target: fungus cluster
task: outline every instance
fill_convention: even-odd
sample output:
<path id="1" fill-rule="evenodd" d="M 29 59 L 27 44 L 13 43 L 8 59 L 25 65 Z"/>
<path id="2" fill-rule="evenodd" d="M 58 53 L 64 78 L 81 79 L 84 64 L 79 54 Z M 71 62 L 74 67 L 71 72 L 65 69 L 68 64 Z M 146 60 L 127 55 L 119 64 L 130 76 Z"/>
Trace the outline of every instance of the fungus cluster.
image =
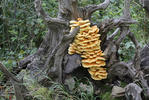
<path id="1" fill-rule="evenodd" d="M 72 31 L 75 27 L 79 26 L 80 27 L 80 31 L 79 32 L 76 36 L 72 44 L 70 44 L 70 46 L 68 50 L 68 53 L 71 55 L 76 53 L 81 55 L 82 59 L 82 65 L 84 68 L 88 68 L 88 71 L 93 79 L 95 80 L 99 80 L 106 79 L 107 77 L 107 75 L 106 68 L 100 67 L 106 65 L 104 55 L 100 48 L 100 42 L 101 42 L 99 38 L 100 36 L 100 34 L 98 34 L 99 30 L 97 26 L 94 26 L 90 27 L 90 23 L 89 20 L 83 20 L 80 18 L 78 18 L 77 21 L 70 21 L 70 25 L 71 29 L 70 31 Z"/>

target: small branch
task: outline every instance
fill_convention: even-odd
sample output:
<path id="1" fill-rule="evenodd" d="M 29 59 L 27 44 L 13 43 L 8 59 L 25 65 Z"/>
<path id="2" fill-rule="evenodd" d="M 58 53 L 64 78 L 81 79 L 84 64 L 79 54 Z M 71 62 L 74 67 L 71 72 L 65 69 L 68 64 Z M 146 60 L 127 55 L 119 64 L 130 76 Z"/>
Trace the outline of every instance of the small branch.
<path id="1" fill-rule="evenodd" d="M 13 84 L 15 91 L 16 100 L 24 100 L 24 98 L 22 94 L 23 90 L 24 90 L 26 89 L 21 87 L 23 87 L 22 81 L 17 79 L 13 74 L 8 71 L 4 65 L 0 62 L 0 70 L 7 76 L 11 79 L 11 83 Z"/>
<path id="2" fill-rule="evenodd" d="M 120 23 L 123 24 L 134 24 L 138 22 L 135 20 L 129 19 L 123 18 L 125 19 L 121 18 L 120 21 L 121 19 Z"/>
<path id="3" fill-rule="evenodd" d="M 118 33 L 120 29 L 121 28 L 118 28 L 108 37 L 107 38 L 108 41 L 111 40 L 115 39 L 114 38 Z"/>
<path id="4" fill-rule="evenodd" d="M 47 20 L 48 19 L 52 19 L 47 15 L 49 14 L 46 14 L 42 7 L 42 1 L 40 0 L 35 0 L 34 4 L 35 2 L 35 8 L 39 16 L 43 16 L 42 17 L 46 22 Z"/>
<path id="5" fill-rule="evenodd" d="M 44 21 L 48 24 L 52 24 L 50 23 L 55 24 L 62 24 L 67 25 L 69 24 L 65 21 L 58 18 L 52 18 L 43 10 L 42 5 L 42 0 L 35 0 L 34 4 L 35 2 L 35 8 L 38 15 L 42 17 Z"/>
<path id="6" fill-rule="evenodd" d="M 107 8 L 110 3 L 110 0 L 105 0 L 104 2 L 98 5 L 90 5 L 84 8 L 88 8 L 88 10 L 87 10 L 89 14 L 91 14 L 96 11 L 99 10 L 103 10 Z"/>
<path id="7" fill-rule="evenodd" d="M 19 82 L 21 81 L 17 79 L 13 74 L 8 71 L 4 65 L 0 62 L 0 70 L 8 77 L 17 82 Z"/>
<path id="8" fill-rule="evenodd" d="M 67 35 L 64 35 L 63 41 L 64 40 L 66 40 L 74 38 L 79 31 L 80 28 L 78 27 L 74 28 L 76 29 L 72 29 L 74 30 Z"/>
<path id="9" fill-rule="evenodd" d="M 118 47 L 119 47 L 120 43 L 125 39 L 126 35 L 128 35 L 130 33 L 129 28 L 130 27 L 122 27 L 122 30 L 120 35 L 116 41 L 117 42 L 115 42 Z"/>
<path id="10" fill-rule="evenodd" d="M 133 24 L 137 23 L 137 21 L 130 19 L 120 18 L 116 18 L 118 19 L 107 19 L 102 22 L 100 28 L 102 31 L 102 32 L 106 32 L 115 27 L 119 27 L 124 26 L 131 24 Z"/>
<path id="11" fill-rule="evenodd" d="M 134 65 L 139 72 L 140 69 L 141 60 L 140 53 L 140 47 L 136 38 L 132 32 L 130 32 L 129 37 L 134 44 L 136 48 L 136 50 L 134 60 Z"/>
<path id="12" fill-rule="evenodd" d="M 66 21 L 58 18 L 46 18 L 46 20 L 48 23 L 49 24 L 62 24 L 68 26 L 70 24 Z"/>

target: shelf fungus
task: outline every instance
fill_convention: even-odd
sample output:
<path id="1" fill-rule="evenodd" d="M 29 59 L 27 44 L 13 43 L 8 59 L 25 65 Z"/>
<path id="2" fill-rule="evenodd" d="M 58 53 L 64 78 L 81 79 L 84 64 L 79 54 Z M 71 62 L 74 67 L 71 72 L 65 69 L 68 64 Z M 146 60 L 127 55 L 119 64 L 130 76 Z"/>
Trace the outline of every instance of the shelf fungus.
<path id="1" fill-rule="evenodd" d="M 78 18 L 77 21 L 70 21 L 70 25 L 71 29 L 70 31 L 72 31 L 75 27 L 80 26 L 80 30 L 78 34 L 76 36 L 72 44 L 70 44 L 70 46 L 68 50 L 68 53 L 71 55 L 76 53 L 81 55 L 82 59 L 82 65 L 84 68 L 88 68 L 88 71 L 93 79 L 95 80 L 99 80 L 106 79 L 107 77 L 107 75 L 106 68 L 101 67 L 106 65 L 104 55 L 100 48 L 100 44 L 101 40 L 99 39 L 100 35 L 99 33 L 98 35 L 99 30 L 97 26 L 90 26 L 90 21 L 88 20 L 83 20 L 80 18 Z"/>

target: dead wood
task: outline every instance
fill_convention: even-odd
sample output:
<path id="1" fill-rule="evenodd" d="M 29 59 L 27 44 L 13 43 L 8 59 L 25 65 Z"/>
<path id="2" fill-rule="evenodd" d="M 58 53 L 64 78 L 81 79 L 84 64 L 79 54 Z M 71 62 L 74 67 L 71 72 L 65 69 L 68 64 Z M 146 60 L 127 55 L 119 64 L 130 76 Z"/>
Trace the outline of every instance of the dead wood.
<path id="1" fill-rule="evenodd" d="M 127 100 L 142 100 L 141 95 L 142 89 L 137 85 L 133 83 L 129 84 L 128 84 L 125 89 L 125 93 L 126 97 Z"/>
<path id="2" fill-rule="evenodd" d="M 104 9 L 106 9 L 110 3 L 110 0 L 106 0 L 102 3 L 98 5 L 90 5 L 83 8 L 79 7 L 78 4 L 77 0 L 58 0 L 59 2 L 59 12 L 57 18 L 51 18 L 43 9 L 41 5 L 41 0 L 35 0 L 35 6 L 37 13 L 44 21 L 47 26 L 48 30 L 48 31 L 44 39 L 36 53 L 27 57 L 23 60 L 19 62 L 19 68 L 26 68 L 30 71 L 31 75 L 37 79 L 40 82 L 45 79 L 44 75 L 47 75 L 55 81 L 61 82 L 66 79 L 64 79 L 66 74 L 71 73 L 82 64 L 80 62 L 81 59 L 79 55 L 75 55 L 71 56 L 67 54 L 67 50 L 70 44 L 77 33 L 79 29 L 80 28 L 76 28 L 72 33 L 69 33 L 69 21 L 73 19 L 73 20 L 78 18 L 79 17 L 83 18 L 84 19 L 90 19 L 93 12 L 97 10 Z M 125 0 L 125 4 L 122 17 L 115 19 L 107 19 L 102 22 L 99 26 L 101 37 L 102 42 L 101 47 L 104 51 L 106 59 L 107 59 L 107 63 L 106 67 L 109 68 L 109 74 L 110 78 L 117 76 L 118 77 L 122 80 L 127 76 L 132 80 L 130 81 L 135 83 L 140 82 L 141 84 L 142 89 L 145 88 L 143 91 L 146 97 L 149 97 L 149 88 L 146 79 L 144 78 L 144 74 L 141 70 L 140 64 L 142 64 L 141 61 L 140 52 L 140 48 L 138 44 L 138 42 L 134 35 L 129 28 L 130 23 L 131 24 L 135 24 L 136 22 L 135 20 L 131 19 L 130 12 L 130 1 L 132 0 Z M 134 44 L 136 49 L 135 55 L 134 59 L 128 62 L 126 62 L 120 61 L 118 51 L 120 47 L 120 43 L 128 36 Z M 112 28 L 116 28 L 115 32 L 111 35 L 107 36 L 108 31 L 112 29 Z M 128 91 L 132 96 L 133 92 L 134 91 L 128 90 Z M 114 39 L 117 35 L 118 39 Z M 138 99 L 133 99 L 136 100 L 140 100 Z M 34 74 L 37 73 L 39 74 Z"/>
<path id="3" fill-rule="evenodd" d="M 22 87 L 24 87 L 22 81 L 16 78 L 15 75 L 14 75 L 7 70 L 5 66 L 1 63 L 0 64 L 0 69 L 4 74 L 5 75 L 9 77 L 11 81 L 12 85 L 13 84 L 15 92 L 16 100 L 24 100 L 24 96 L 23 95 L 25 88 Z"/>

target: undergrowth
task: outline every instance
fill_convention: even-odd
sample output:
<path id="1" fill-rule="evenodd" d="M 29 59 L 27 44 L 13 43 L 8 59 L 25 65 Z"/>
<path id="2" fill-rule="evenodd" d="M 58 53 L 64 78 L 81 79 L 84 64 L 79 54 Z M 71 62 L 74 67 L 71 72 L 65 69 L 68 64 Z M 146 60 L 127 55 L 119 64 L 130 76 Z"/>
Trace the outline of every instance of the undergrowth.
<path id="1" fill-rule="evenodd" d="M 29 91 L 27 94 L 27 96 L 33 97 L 28 99 L 29 100 L 121 100 L 123 99 L 112 98 L 111 93 L 111 89 L 110 87 L 106 85 L 102 87 L 99 87 L 100 92 L 99 93 L 95 93 L 95 90 L 93 85 L 87 78 L 83 79 L 87 81 L 83 82 L 82 83 L 82 79 L 78 79 L 74 77 L 74 78 L 71 79 L 73 80 L 69 80 L 69 85 L 63 84 L 63 85 L 59 83 L 55 82 L 54 82 L 49 78 L 51 84 L 50 85 L 45 87 L 40 84 L 32 78 L 30 76 L 28 71 L 24 70 L 22 70 L 20 74 L 19 76 L 18 74 L 18 78 L 21 78 L 23 74 L 23 77 L 24 83 L 23 83 Z M 10 96 L 11 96 L 12 99 L 10 100 L 15 100 L 14 91 L 12 86 L 10 85 L 11 86 L 6 86 L 4 91 L 3 92 L 3 96 L 5 97 L 0 97 L 0 100 L 9 100 Z"/>

